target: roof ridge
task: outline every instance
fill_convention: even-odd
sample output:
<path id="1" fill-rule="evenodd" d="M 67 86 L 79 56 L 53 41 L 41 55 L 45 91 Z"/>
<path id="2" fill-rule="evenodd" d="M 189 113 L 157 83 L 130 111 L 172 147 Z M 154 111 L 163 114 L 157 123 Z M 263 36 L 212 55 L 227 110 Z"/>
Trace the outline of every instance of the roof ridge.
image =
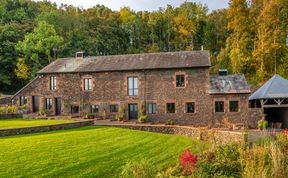
<path id="1" fill-rule="evenodd" d="M 270 79 L 271 81 L 267 87 L 266 90 L 263 95 L 265 96 L 269 90 L 269 89 L 274 82 L 274 78 L 277 76 L 275 75 Z"/>
<path id="2" fill-rule="evenodd" d="M 191 52 L 190 53 L 202 52 L 200 53 L 204 52 L 209 53 L 209 50 L 195 50 L 191 51 L 185 50 L 187 51 L 177 51 L 165 52 L 161 51 L 163 52 L 159 52 L 147 53 L 149 52 L 141 53 L 125 54 L 117 54 L 107 55 L 91 56 L 87 56 L 84 58 L 92 58 L 103 57 L 107 57 L 124 56 L 130 56 L 149 55 L 170 54 L 185 53 Z M 65 57 L 56 59 L 56 60 L 61 59 L 67 59 L 76 58 L 73 56 L 69 57 Z"/>

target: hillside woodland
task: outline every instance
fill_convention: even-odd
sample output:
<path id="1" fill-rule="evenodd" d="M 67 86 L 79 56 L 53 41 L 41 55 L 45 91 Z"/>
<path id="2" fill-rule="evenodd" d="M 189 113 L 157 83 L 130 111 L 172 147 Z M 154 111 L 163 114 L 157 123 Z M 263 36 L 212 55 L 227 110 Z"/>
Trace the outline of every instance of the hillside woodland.
<path id="1" fill-rule="evenodd" d="M 276 73 L 288 78 L 288 0 L 230 0 L 229 8 L 210 12 L 206 5 L 197 3 L 185 2 L 178 7 L 168 6 L 152 12 L 144 11 L 136 12 L 128 7 L 123 7 L 118 12 L 101 5 L 96 5 L 92 8 L 84 9 L 63 4 L 60 6 L 46 1 L 42 2 L 37 2 L 25 0 L 0 0 L 0 92 L 12 93 L 22 87 L 35 77 L 36 72 L 57 58 L 61 57 L 74 56 L 76 51 L 84 50 L 89 56 L 161 52 L 187 50 L 199 50 L 204 49 L 210 51 L 213 65 L 211 73 L 216 73 L 219 68 L 227 68 L 230 73 L 244 73 L 251 84 L 258 85 Z"/>

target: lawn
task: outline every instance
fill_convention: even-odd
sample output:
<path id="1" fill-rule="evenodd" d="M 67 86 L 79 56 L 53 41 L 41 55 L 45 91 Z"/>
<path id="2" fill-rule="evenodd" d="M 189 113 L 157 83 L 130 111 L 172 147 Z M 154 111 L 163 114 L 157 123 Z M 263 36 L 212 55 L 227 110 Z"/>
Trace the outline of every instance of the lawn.
<path id="1" fill-rule="evenodd" d="M 6 120 L 0 120 L 0 129 L 13 128 L 25 127 L 38 126 L 47 125 L 60 124 L 65 123 L 76 122 L 72 120 L 38 120 L 20 119 L 8 119 Z"/>
<path id="2" fill-rule="evenodd" d="M 177 163 L 179 154 L 186 148 L 190 148 L 194 152 L 205 149 L 206 145 L 202 142 L 198 141 L 194 141 L 189 138 L 175 135 L 168 135 L 131 130 L 109 127 L 91 126 L 74 129 L 18 136 L 0 138 L 0 177 L 118 177 L 122 167 L 128 160 L 137 161 L 143 158 L 148 160 L 155 169 L 162 170 Z"/>

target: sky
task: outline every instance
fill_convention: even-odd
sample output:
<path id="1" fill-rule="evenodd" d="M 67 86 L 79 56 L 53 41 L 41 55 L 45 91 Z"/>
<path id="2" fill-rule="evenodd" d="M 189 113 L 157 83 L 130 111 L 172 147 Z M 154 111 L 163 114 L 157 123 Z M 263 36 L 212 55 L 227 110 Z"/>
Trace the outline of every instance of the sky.
<path id="1" fill-rule="evenodd" d="M 127 6 L 136 11 L 145 10 L 151 11 L 160 9 L 158 8 L 161 7 L 166 7 L 167 3 L 175 7 L 178 6 L 184 2 L 185 2 L 185 0 L 50 0 L 48 1 L 55 2 L 59 5 L 62 3 L 65 4 L 77 6 L 84 8 L 87 8 L 95 6 L 97 4 L 105 5 L 106 6 L 113 10 L 119 10 L 122 6 Z M 228 7 L 228 4 L 229 0 L 188 0 L 186 1 L 192 2 L 200 2 L 207 5 L 210 11 L 213 10 Z M 38 1 L 40 0 L 35 0 Z"/>

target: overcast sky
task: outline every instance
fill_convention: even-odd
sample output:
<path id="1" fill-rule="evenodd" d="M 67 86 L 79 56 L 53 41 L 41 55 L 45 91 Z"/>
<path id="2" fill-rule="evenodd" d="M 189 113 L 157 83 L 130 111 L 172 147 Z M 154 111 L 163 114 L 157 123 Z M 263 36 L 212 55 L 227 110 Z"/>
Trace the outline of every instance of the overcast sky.
<path id="1" fill-rule="evenodd" d="M 70 5 L 79 6 L 85 8 L 93 7 L 97 4 L 101 4 L 106 6 L 114 10 L 119 10 L 121 6 L 122 7 L 124 6 L 128 6 L 134 10 L 138 11 L 141 10 L 146 10 L 150 11 L 157 10 L 161 7 L 166 7 L 167 4 L 169 4 L 175 7 L 175 6 L 179 6 L 182 3 L 186 1 L 184 0 L 49 0 L 52 2 L 56 2 L 59 6 L 61 3 Z M 207 4 L 210 10 L 213 10 L 221 8 L 227 7 L 228 5 L 229 0 L 189 0 L 187 1 L 196 2 L 200 2 L 204 4 Z M 40 0 L 35 0 L 38 1 Z"/>

